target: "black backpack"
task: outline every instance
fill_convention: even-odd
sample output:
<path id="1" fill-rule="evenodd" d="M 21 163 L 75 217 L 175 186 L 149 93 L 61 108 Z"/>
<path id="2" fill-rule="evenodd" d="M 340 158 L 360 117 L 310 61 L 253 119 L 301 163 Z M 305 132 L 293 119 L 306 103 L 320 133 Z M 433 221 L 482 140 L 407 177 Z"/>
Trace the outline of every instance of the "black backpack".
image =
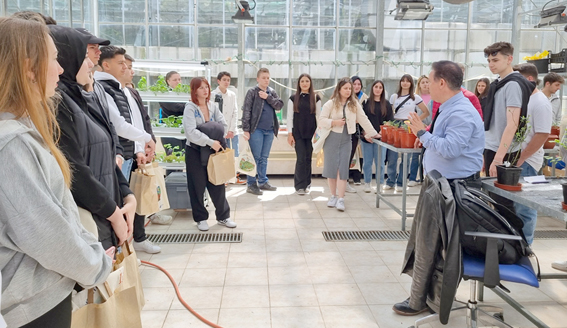
<path id="1" fill-rule="evenodd" d="M 517 262 L 521 257 L 528 256 L 533 254 L 522 231 L 523 225 L 522 220 L 504 206 L 496 202 L 487 195 L 476 189 L 467 187 L 466 182 L 462 180 L 456 180 L 452 182 L 453 193 L 456 204 L 456 215 L 459 223 L 460 233 L 460 240 L 463 251 L 472 256 L 484 258 L 486 254 L 487 238 L 479 238 L 465 235 L 465 231 L 498 233 L 500 234 L 522 236 L 522 240 L 498 240 L 497 244 L 498 254 L 498 262 L 501 264 L 512 264 Z"/>

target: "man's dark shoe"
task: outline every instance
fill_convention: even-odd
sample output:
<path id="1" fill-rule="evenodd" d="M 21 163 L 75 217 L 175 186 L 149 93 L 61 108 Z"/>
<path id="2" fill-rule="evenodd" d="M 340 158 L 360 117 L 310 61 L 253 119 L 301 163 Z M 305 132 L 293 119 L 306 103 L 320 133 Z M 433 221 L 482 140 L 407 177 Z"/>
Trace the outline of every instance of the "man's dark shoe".
<path id="1" fill-rule="evenodd" d="M 407 316 L 412 316 L 420 314 L 424 312 L 429 311 L 429 308 L 426 306 L 420 310 L 416 310 L 412 309 L 409 305 L 409 301 L 410 299 L 409 298 L 404 301 L 399 303 L 396 303 L 392 308 L 394 312 L 400 315 Z"/>
<path id="2" fill-rule="evenodd" d="M 252 185 L 248 185 L 246 192 L 249 193 L 256 195 L 263 195 L 263 193 L 256 184 Z"/>
<path id="3" fill-rule="evenodd" d="M 259 186 L 259 189 L 269 191 L 276 191 L 277 189 L 277 187 L 273 186 L 268 182 L 266 182 L 266 183 Z"/>

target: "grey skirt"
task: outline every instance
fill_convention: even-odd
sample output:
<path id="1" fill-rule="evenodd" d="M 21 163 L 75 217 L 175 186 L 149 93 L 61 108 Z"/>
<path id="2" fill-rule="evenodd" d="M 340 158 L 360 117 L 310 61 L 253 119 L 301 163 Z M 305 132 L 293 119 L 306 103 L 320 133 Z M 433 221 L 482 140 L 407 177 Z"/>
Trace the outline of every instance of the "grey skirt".
<path id="1" fill-rule="evenodd" d="M 324 157 L 323 177 L 327 178 L 336 179 L 338 171 L 340 180 L 348 180 L 349 174 L 351 147 L 352 149 L 351 135 L 348 134 L 346 125 L 345 125 L 342 133 L 330 132 L 328 136 L 325 140 L 325 144 L 323 145 Z"/>

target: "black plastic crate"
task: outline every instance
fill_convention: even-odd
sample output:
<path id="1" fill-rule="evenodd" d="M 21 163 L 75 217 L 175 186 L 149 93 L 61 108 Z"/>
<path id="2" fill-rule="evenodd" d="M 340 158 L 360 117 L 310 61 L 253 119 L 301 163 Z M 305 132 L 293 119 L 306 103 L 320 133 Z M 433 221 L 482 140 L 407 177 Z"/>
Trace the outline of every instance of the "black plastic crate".
<path id="1" fill-rule="evenodd" d="M 549 72 L 550 59 L 548 58 L 543 58 L 545 59 L 532 60 L 528 60 L 527 62 L 535 65 L 537 69 L 539 74 L 545 74 Z"/>
<path id="2" fill-rule="evenodd" d="M 567 72 L 567 49 L 562 49 L 559 53 L 553 54 L 550 55 L 550 67 L 549 71 L 554 72 L 562 73 L 563 72 Z"/>

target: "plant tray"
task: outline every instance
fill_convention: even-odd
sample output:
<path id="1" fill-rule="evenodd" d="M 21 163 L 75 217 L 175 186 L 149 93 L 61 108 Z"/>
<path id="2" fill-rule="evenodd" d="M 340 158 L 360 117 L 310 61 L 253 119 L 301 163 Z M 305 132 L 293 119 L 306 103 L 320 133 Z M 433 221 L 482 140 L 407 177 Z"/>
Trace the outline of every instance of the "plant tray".
<path id="1" fill-rule="evenodd" d="M 521 191 L 522 189 L 522 185 L 523 184 L 519 183 L 515 186 L 507 185 L 498 183 L 497 181 L 494 181 L 494 186 L 504 190 L 511 191 Z"/>

